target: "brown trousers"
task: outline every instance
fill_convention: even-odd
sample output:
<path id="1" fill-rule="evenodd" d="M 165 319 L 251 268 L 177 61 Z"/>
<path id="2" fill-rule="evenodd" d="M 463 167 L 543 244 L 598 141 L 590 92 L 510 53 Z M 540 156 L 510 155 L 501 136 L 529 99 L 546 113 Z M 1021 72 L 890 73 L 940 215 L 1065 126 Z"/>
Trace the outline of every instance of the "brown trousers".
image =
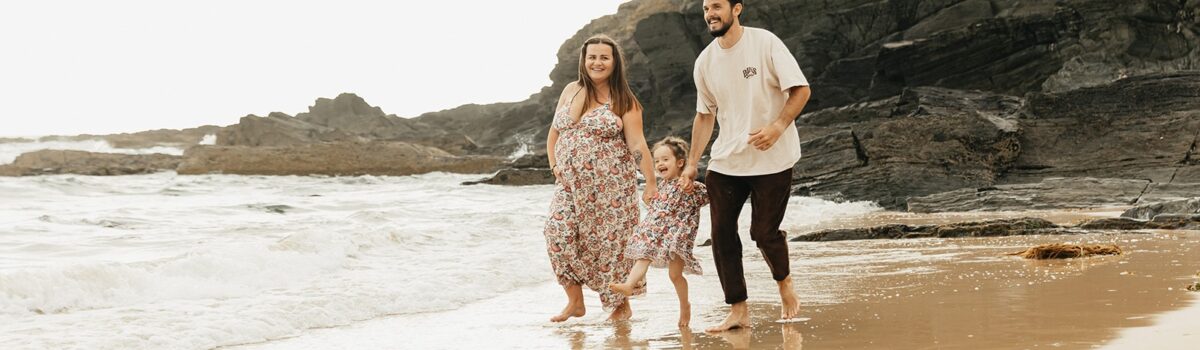
<path id="1" fill-rule="evenodd" d="M 720 280 L 727 304 L 734 304 L 748 299 L 742 260 L 742 244 L 738 234 L 738 217 L 748 197 L 751 204 L 751 223 L 750 234 L 766 261 L 775 281 L 782 281 L 790 274 L 787 241 L 784 233 L 779 230 L 789 200 L 792 169 L 775 174 L 754 176 L 730 176 L 711 171 L 707 172 L 705 180 L 710 200 L 712 250 L 717 272 Z"/>

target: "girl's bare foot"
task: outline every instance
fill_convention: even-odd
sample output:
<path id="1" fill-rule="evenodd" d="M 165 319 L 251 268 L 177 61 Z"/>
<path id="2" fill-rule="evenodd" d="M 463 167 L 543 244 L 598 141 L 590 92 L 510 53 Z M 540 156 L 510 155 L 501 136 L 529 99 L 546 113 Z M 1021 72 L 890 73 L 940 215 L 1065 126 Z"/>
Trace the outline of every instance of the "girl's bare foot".
<path id="1" fill-rule="evenodd" d="M 632 316 L 632 312 L 629 306 L 628 300 L 616 308 L 609 317 L 609 321 L 621 321 L 630 319 Z"/>
<path id="2" fill-rule="evenodd" d="M 630 284 L 620 283 L 613 283 L 609 285 L 610 289 L 627 297 L 633 295 L 634 291 L 634 286 Z"/>
<path id="3" fill-rule="evenodd" d="M 731 305 L 730 313 L 722 323 L 716 326 L 706 329 L 707 332 L 722 332 L 737 328 L 748 328 L 750 325 L 748 310 L 748 306 L 745 301 Z"/>
<path id="4" fill-rule="evenodd" d="M 581 303 L 575 305 L 571 303 L 567 303 L 569 304 L 564 308 L 560 314 L 552 317 L 549 321 L 556 322 L 562 322 L 572 317 L 581 317 L 585 315 L 586 311 L 585 306 Z"/>
<path id="5" fill-rule="evenodd" d="M 690 320 L 690 304 L 686 303 L 682 303 L 680 307 L 680 313 L 678 326 L 682 328 L 689 328 Z"/>

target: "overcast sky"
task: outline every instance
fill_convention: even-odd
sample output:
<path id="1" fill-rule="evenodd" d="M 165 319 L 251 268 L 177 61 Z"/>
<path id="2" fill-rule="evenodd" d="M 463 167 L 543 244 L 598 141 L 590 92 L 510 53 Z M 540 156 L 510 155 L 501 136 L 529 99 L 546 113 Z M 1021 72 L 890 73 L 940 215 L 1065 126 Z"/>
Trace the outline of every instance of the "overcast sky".
<path id="1" fill-rule="evenodd" d="M 40 0 L 0 2 L 0 136 L 128 132 L 162 128 L 187 128 L 206 124 L 229 125 L 247 114 L 265 115 L 276 110 L 292 115 L 305 111 L 317 97 L 333 97 L 342 92 L 354 92 L 388 113 L 408 117 L 465 104 L 523 100 L 547 84 L 559 45 L 592 19 L 615 12 L 622 0 L 569 0 L 501 1 L 473 0 L 391 1 L 206 0 L 202 1 Z"/>

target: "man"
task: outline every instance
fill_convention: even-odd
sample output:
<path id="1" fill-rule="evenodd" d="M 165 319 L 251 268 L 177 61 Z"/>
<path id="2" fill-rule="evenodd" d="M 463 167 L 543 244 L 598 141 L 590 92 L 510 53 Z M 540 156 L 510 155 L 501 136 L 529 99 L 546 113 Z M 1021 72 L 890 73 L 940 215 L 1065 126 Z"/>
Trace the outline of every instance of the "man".
<path id="1" fill-rule="evenodd" d="M 697 165 L 712 135 L 715 123 L 719 123 L 721 131 L 713 146 L 705 182 L 709 190 L 714 259 L 726 302 L 731 305 L 730 313 L 724 322 L 707 330 L 713 333 L 749 325 L 748 299 L 742 263 L 742 248 L 737 229 L 738 216 L 748 197 L 752 208 L 750 235 L 762 253 L 778 286 L 782 304 L 781 319 L 792 319 L 798 315 L 800 306 L 791 278 L 786 237 L 779 229 L 788 201 L 793 167 L 800 157 L 799 139 L 794 122 L 807 102 L 811 92 L 796 60 L 778 37 L 763 29 L 741 26 L 739 19 L 744 7 L 742 0 L 704 0 L 704 18 L 712 35 L 716 38 L 697 58 L 694 73 L 697 95 L 697 114 L 694 121 L 690 157 L 681 177 L 686 190 L 697 175 Z"/>

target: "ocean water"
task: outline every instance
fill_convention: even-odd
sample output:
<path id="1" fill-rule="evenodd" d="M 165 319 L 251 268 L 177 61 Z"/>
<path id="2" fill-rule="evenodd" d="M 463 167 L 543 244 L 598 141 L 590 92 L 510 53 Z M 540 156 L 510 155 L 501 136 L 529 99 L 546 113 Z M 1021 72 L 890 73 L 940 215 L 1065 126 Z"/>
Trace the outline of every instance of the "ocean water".
<path id="1" fill-rule="evenodd" d="M 542 229 L 553 187 L 461 186 L 480 175 L 431 174 L 403 177 L 276 177 L 224 175 L 180 176 L 170 172 L 149 175 L 106 177 L 63 175 L 0 179 L 0 344 L 6 349 L 204 349 L 230 345 L 258 343 L 381 318 L 425 317 L 455 310 L 476 302 L 523 291 L 557 289 L 544 250 Z M 794 197 L 783 227 L 797 229 L 840 218 L 879 211 L 870 203 L 836 203 L 813 198 Z M 708 238 L 706 212 L 698 241 Z M 10 144 L 0 147 L 5 153 L 22 146 Z"/>

